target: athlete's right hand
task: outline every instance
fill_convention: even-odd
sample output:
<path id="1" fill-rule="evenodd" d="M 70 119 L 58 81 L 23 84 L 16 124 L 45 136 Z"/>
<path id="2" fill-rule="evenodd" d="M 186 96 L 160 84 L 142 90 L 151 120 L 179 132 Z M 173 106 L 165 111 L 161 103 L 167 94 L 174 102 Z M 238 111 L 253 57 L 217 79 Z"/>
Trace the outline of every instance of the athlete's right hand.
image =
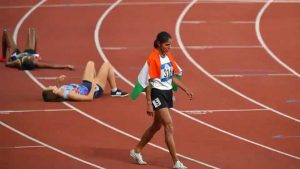
<path id="1" fill-rule="evenodd" d="M 147 104 L 147 114 L 152 117 L 154 116 L 154 111 L 152 105 L 153 104 Z"/>

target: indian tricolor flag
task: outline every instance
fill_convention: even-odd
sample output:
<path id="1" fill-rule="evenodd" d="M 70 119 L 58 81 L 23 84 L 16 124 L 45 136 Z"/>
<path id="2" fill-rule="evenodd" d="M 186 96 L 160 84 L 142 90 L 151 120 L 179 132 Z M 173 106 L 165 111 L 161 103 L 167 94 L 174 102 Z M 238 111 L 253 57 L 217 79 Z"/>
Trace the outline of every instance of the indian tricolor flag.
<path id="1" fill-rule="evenodd" d="M 140 93 L 144 91 L 145 89 L 149 84 L 149 67 L 147 62 L 146 62 L 141 70 L 139 74 L 135 85 L 130 95 L 131 99 L 133 100 L 137 99 L 137 98 L 140 94 Z"/>
<path id="2" fill-rule="evenodd" d="M 133 100 L 137 99 L 137 98 L 146 88 L 149 84 L 150 75 L 149 72 L 149 67 L 148 62 L 146 62 L 141 70 L 139 74 L 135 85 L 130 95 L 131 99 Z M 182 69 L 175 63 L 179 70 L 179 71 L 176 75 L 177 78 L 180 79 L 181 79 L 182 73 Z M 177 91 L 177 87 L 173 82 L 173 90 L 176 91 Z"/>

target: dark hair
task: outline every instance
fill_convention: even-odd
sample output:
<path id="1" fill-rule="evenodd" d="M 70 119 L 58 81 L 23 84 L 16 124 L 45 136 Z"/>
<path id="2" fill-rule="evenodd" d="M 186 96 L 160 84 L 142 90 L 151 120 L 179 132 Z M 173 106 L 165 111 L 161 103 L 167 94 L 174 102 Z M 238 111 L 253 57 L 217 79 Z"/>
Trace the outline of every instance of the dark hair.
<path id="1" fill-rule="evenodd" d="M 22 62 L 21 67 L 22 70 L 33 70 L 35 67 L 35 65 L 33 57 L 27 56 L 26 56 L 22 58 Z"/>
<path id="2" fill-rule="evenodd" d="M 158 48 L 160 46 L 157 44 L 161 44 L 166 42 L 173 37 L 171 37 L 171 36 L 168 32 L 162 31 L 164 32 L 160 32 L 157 36 L 155 41 L 154 42 L 154 48 Z"/>
<path id="3" fill-rule="evenodd" d="M 60 102 L 65 100 L 61 97 L 55 94 L 54 94 L 52 90 L 44 90 L 42 93 L 43 100 L 46 102 Z"/>

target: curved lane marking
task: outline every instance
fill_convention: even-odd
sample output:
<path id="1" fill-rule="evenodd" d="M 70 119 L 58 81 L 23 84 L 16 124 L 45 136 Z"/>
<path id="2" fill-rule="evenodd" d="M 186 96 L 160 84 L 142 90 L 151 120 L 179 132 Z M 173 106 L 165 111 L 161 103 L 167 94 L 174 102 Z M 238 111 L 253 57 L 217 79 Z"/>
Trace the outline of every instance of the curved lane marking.
<path id="1" fill-rule="evenodd" d="M 266 106 L 244 95 L 230 87 L 216 78 L 214 77 L 209 73 L 194 60 L 185 48 L 181 39 L 180 32 L 180 24 L 183 19 L 185 15 L 188 11 L 197 1 L 198 0 L 193 0 L 184 10 L 179 17 L 176 24 L 176 30 L 175 30 L 178 43 L 182 50 L 182 51 L 184 54 L 190 61 L 192 63 L 202 72 L 210 78 L 222 86 L 231 91 L 248 100 L 252 102 L 257 104 L 266 109 L 276 111 L 274 112 L 278 113 L 283 116 L 287 116 L 289 119 L 290 117 L 277 111 Z M 280 154 L 284 155 L 300 160 L 300 157 L 286 153 L 282 151 L 278 150 L 275 149 L 253 141 L 247 139 L 233 134 L 224 130 L 212 126 L 212 128 L 225 133 L 239 139 L 266 149 L 276 152 Z M 299 122 L 299 120 L 297 119 L 292 118 L 294 121 Z M 203 123 L 205 122 L 200 122 Z"/>
<path id="2" fill-rule="evenodd" d="M 120 3 L 121 3 L 122 0 L 118 0 L 118 1 L 108 8 L 105 12 L 100 18 L 97 23 L 96 26 L 94 34 L 94 38 L 96 46 L 97 49 L 100 55 L 105 62 L 109 62 L 101 47 L 99 37 L 99 31 L 102 24 L 104 20 L 112 10 Z M 200 161 L 186 156 L 181 154 L 177 153 L 177 155 L 183 158 L 194 162 L 208 167 L 211 168 L 215 168 L 215 169 L 219 167 L 216 167 L 211 165 Z M 127 79 L 123 76 L 122 76 L 120 72 L 119 72 L 114 68 L 116 74 L 124 81 L 132 86 L 133 84 Z M 168 152 L 168 150 L 151 143 L 148 144 L 150 145 L 166 152 Z M 135 140 L 141 140 L 138 138 L 134 137 Z M 129 136 L 133 138 L 131 135 Z"/>
<path id="3" fill-rule="evenodd" d="M 66 156 L 72 159 L 76 160 L 80 162 L 96 168 L 101 169 L 105 169 L 103 167 L 92 163 L 84 160 L 68 153 L 52 146 L 34 138 L 16 129 L 1 121 L 0 120 L 0 125 L 1 125 L 14 132 L 28 139 L 46 147 L 56 152 Z M 41 5 L 47 1 L 48 0 L 41 0 L 41 1 L 32 7 L 20 20 L 17 24 L 15 29 L 14 31 L 13 38 L 17 43 L 17 35 L 19 30 L 21 26 L 28 16 L 32 13 Z M 32 78 L 33 76 L 29 71 L 25 71 L 26 74 L 36 83 L 41 87 L 44 89 L 45 88 L 39 81 L 34 78 Z"/>
<path id="4" fill-rule="evenodd" d="M 229 86 L 216 78 L 207 71 L 199 64 L 196 62 L 188 52 L 184 46 L 184 45 L 181 39 L 180 32 L 180 25 L 184 17 L 188 10 L 184 11 L 177 21 L 176 26 L 176 35 L 178 42 L 178 43 L 184 54 L 193 65 L 206 75 L 211 79 L 217 83 L 230 91 L 247 100 L 259 106 L 269 110 L 277 114 L 282 116 L 299 123 L 300 121 L 299 119 L 289 116 L 283 113 L 265 105 L 245 95 Z M 196 1 L 194 0 L 193 2 L 189 4 L 187 9 L 191 8 L 194 3 L 195 5 Z"/>
<path id="5" fill-rule="evenodd" d="M 268 7 L 272 2 L 274 0 L 269 0 L 262 8 L 258 14 L 256 18 L 255 27 L 256 34 L 259 41 L 263 47 L 272 58 L 276 61 L 282 66 L 290 72 L 298 77 L 300 77 L 300 74 L 296 72 L 296 71 L 291 68 L 277 57 L 268 47 L 265 43 L 261 34 L 260 29 L 260 22 L 263 14 Z"/>
<path id="6" fill-rule="evenodd" d="M 138 141 L 140 140 L 139 138 L 112 126 L 88 114 L 84 112 L 72 105 L 66 102 L 61 102 L 65 105 L 70 108 L 74 110 L 78 113 L 102 125 L 118 133 Z M 0 124 L 9 129 L 25 137 L 42 145 L 69 157 L 75 159 L 79 161 L 97 168 L 101 168 L 102 169 L 103 168 L 94 164 L 78 158 L 70 154 L 64 152 L 40 141 L 33 138 L 19 131 L 0 121 Z M 16 27 L 14 34 L 14 38 L 16 41 L 17 37 L 17 34 L 20 27 L 27 17 L 39 6 L 45 2 L 47 1 L 45 0 L 44 0 L 40 2 L 29 11 L 28 12 L 21 20 Z M 180 154 L 178 154 L 178 156 L 196 163 L 215 169 L 219 169 L 219 168 L 191 158 Z M 41 82 L 36 79 L 30 71 L 25 71 L 25 72 L 31 80 L 32 80 L 39 86 L 43 89 L 45 89 L 45 87 Z M 120 1 L 121 0 L 117 1 L 108 8 L 104 13 L 105 16 L 120 2 Z M 148 144 L 152 146 L 163 151 L 168 152 L 168 150 L 155 144 L 151 143 Z M 103 18 L 102 20 L 106 17 L 100 17 Z"/>
<path id="7" fill-rule="evenodd" d="M 78 161 L 93 167 L 95 168 L 102 169 L 106 169 L 102 167 L 97 165 L 84 160 L 77 157 L 61 150 L 52 146 L 49 145 L 43 142 L 28 135 L 16 129 L 1 121 L 0 120 L 0 125 L 1 125 L 6 128 L 26 138 L 43 146 L 56 152 L 66 156 L 70 158 Z"/>

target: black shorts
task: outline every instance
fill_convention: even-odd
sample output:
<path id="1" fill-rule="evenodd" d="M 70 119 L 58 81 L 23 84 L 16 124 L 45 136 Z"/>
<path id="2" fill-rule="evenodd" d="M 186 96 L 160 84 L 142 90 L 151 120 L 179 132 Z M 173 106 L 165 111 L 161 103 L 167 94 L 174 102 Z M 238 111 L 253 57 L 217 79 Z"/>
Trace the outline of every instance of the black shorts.
<path id="1" fill-rule="evenodd" d="M 19 49 L 17 49 L 13 52 L 12 52 L 9 58 L 9 61 L 14 61 L 21 57 L 16 56 L 19 55 L 22 53 Z M 36 54 L 37 54 L 35 50 L 31 49 L 25 49 L 23 53 L 24 56 L 30 56 L 30 57 Z M 20 60 L 21 62 L 22 64 L 22 60 Z"/>
<path id="2" fill-rule="evenodd" d="M 153 88 L 151 90 L 151 98 L 153 109 L 156 111 L 163 108 L 172 108 L 173 106 L 173 91 L 171 90 L 161 90 Z"/>
<path id="3" fill-rule="evenodd" d="M 94 94 L 94 98 L 97 98 L 102 96 L 103 94 L 103 90 L 101 86 L 97 84 L 96 83 L 97 87 L 97 88 Z M 88 91 L 89 93 L 92 87 L 92 83 L 90 81 L 84 80 L 83 80 L 81 85 L 82 85 L 88 88 Z"/>
<path id="4" fill-rule="evenodd" d="M 25 48 L 24 53 L 29 53 L 27 54 L 32 55 L 37 54 L 36 50 L 30 49 L 26 49 Z"/>

